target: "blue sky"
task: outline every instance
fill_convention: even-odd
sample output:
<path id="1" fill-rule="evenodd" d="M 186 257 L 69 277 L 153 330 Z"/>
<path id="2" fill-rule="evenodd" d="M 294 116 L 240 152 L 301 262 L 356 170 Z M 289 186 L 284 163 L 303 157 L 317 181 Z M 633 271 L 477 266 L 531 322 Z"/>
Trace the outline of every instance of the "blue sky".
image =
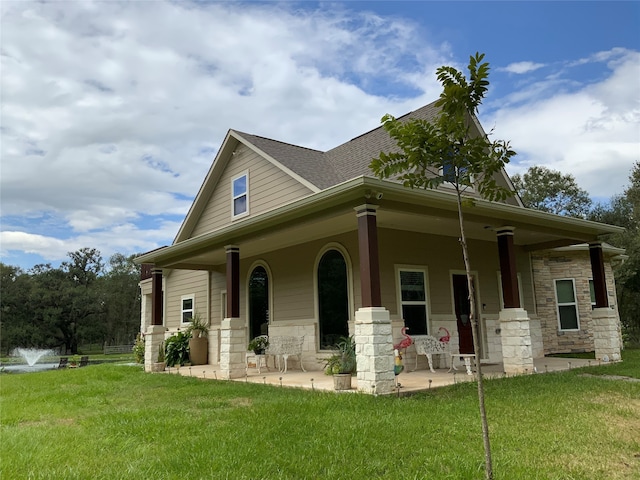
<path id="1" fill-rule="evenodd" d="M 27 269 L 38 263 L 60 264 L 68 252 L 89 246 L 100 250 L 106 260 L 112 253 L 138 253 L 171 243 L 229 127 L 311 148 L 328 149 L 377 126 L 383 114 L 402 115 L 436 99 L 441 91 L 433 73 L 442 64 L 464 69 L 471 53 L 484 52 L 492 67 L 490 92 L 480 111 L 480 121 L 499 138 L 510 140 L 518 155 L 506 169 L 512 175 L 536 164 L 574 175 L 579 185 L 600 201 L 624 190 L 632 164 L 640 158 L 640 2 L 162 2 L 85 2 L 2 2 L 1 80 L 2 84 L 0 199 L 1 222 L 0 253 L 2 262 Z"/>

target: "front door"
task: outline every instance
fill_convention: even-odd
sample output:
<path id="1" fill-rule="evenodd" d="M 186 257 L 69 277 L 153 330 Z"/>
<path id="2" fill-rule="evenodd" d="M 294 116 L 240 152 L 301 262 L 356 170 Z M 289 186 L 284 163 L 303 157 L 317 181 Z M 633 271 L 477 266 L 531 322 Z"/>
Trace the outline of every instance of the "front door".
<path id="1" fill-rule="evenodd" d="M 474 353 L 474 349 L 471 323 L 470 318 L 470 305 L 468 284 L 466 275 L 458 274 L 453 274 L 453 291 L 455 311 L 457 322 L 457 326 L 459 337 L 459 353 L 463 354 Z M 476 313 L 477 316 L 477 308 Z"/>

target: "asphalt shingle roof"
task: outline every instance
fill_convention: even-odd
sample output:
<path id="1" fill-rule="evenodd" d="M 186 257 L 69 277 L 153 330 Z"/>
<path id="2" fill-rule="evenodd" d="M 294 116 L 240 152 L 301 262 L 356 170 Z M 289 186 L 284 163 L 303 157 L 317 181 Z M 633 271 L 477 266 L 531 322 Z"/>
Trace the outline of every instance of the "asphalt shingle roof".
<path id="1" fill-rule="evenodd" d="M 325 152 L 294 145 L 242 132 L 234 131 L 256 147 L 309 182 L 321 189 L 325 189 L 360 176 L 372 175 L 369 165 L 372 159 L 378 156 L 381 151 L 390 152 L 396 150 L 397 146 L 386 131 L 381 126 Z M 434 120 L 439 110 L 432 103 L 398 118 L 404 120 L 417 119 Z"/>

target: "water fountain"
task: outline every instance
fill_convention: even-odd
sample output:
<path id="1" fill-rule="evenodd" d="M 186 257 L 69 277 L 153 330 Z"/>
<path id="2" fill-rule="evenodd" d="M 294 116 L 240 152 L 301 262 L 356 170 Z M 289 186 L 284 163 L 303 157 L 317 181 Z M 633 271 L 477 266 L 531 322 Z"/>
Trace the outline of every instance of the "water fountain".
<path id="1" fill-rule="evenodd" d="M 22 373 L 38 371 L 55 368 L 57 364 L 53 363 L 38 363 L 38 361 L 44 357 L 52 356 L 55 355 L 55 351 L 51 349 L 25 348 L 17 348 L 12 351 L 12 356 L 23 358 L 26 364 L 18 364 L 2 365 L 2 370 L 15 373 Z"/>
<path id="2" fill-rule="evenodd" d="M 20 356 L 24 358 L 27 363 L 30 367 L 34 366 L 43 356 L 47 356 L 54 355 L 54 351 L 50 349 L 23 348 L 16 348 L 13 353 L 16 356 Z"/>

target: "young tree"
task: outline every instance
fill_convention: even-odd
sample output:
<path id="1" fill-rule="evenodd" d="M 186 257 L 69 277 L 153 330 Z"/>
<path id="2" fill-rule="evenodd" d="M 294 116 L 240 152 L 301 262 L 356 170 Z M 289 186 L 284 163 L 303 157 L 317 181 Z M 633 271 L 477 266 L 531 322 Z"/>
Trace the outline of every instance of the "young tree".
<path id="1" fill-rule="evenodd" d="M 473 342 L 475 351 L 480 352 L 474 297 L 474 286 L 464 227 L 464 206 L 473 206 L 473 199 L 464 195 L 466 190 L 473 188 L 484 198 L 493 201 L 502 201 L 513 193 L 497 183 L 493 175 L 500 172 L 515 153 L 506 141 L 490 141 L 487 136 L 474 133 L 475 116 L 488 88 L 489 63 L 483 62 L 484 54 L 477 53 L 469 58 L 469 79 L 461 72 L 451 66 L 442 66 L 435 72 L 444 89 L 435 105 L 440 108 L 440 112 L 434 121 L 415 119 L 402 122 L 387 114 L 382 119 L 383 127 L 397 143 L 399 151 L 388 153 L 383 152 L 371 162 L 370 167 L 379 178 L 393 178 L 400 181 L 407 187 L 427 189 L 436 188 L 446 181 L 454 187 L 457 197 L 460 238 L 468 285 Z M 493 478 L 490 442 L 485 406 L 481 364 L 477 361 L 478 394 L 485 453 L 485 475 L 488 480 Z"/>
<path id="2" fill-rule="evenodd" d="M 511 177 L 513 183 L 525 206 L 535 209 L 560 215 L 582 218 L 586 218 L 592 203 L 587 192 L 579 187 L 571 174 L 564 175 L 560 172 L 540 166 L 532 166 L 522 177 L 518 174 Z"/>

